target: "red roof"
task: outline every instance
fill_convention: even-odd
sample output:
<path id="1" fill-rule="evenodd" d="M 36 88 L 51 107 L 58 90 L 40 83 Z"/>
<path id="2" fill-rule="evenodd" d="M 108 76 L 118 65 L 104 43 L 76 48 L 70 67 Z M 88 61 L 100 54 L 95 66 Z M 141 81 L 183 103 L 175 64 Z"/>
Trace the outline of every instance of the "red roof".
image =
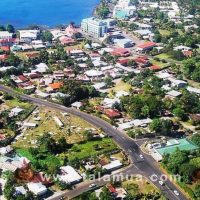
<path id="1" fill-rule="evenodd" d="M 110 118 L 116 118 L 121 116 L 121 114 L 118 110 L 114 109 L 105 109 L 104 111 L 105 115 L 106 115 Z"/>
<path id="2" fill-rule="evenodd" d="M 122 65 L 127 65 L 130 60 L 131 59 L 121 59 L 123 60 L 119 60 L 116 62 Z"/>
<path id="3" fill-rule="evenodd" d="M 145 64 L 149 62 L 148 60 L 143 58 L 144 57 L 137 57 L 135 60 L 135 62 Z"/>
<path id="4" fill-rule="evenodd" d="M 23 76 L 24 75 L 20 75 L 19 74 L 18 79 L 21 79 L 19 80 L 26 82 L 24 81 L 28 81 L 27 77 Z"/>
<path id="5" fill-rule="evenodd" d="M 128 49 L 124 48 L 115 48 L 114 51 L 111 52 L 112 55 L 119 56 L 130 56 L 130 51 Z"/>
<path id="6" fill-rule="evenodd" d="M 8 46 L 1 46 L 0 49 L 4 51 L 10 51 L 10 47 Z"/>
<path id="7" fill-rule="evenodd" d="M 58 89 L 60 89 L 63 85 L 63 83 L 61 82 L 56 82 L 48 85 L 50 86 L 50 87 L 55 90 Z"/>
<path id="8" fill-rule="evenodd" d="M 5 135 L 1 134 L 0 135 L 0 141 L 4 140 L 5 139 Z"/>
<path id="9" fill-rule="evenodd" d="M 0 55 L 0 60 L 2 61 L 6 60 L 9 56 L 6 54 L 2 54 L 4 55 Z"/>
<path id="10" fill-rule="evenodd" d="M 191 51 L 183 51 L 184 56 L 189 57 L 191 57 L 193 54 L 193 52 Z"/>
<path id="11" fill-rule="evenodd" d="M 116 193 L 117 192 L 115 188 L 110 184 L 108 185 L 107 186 L 107 187 L 110 193 Z"/>
<path id="12" fill-rule="evenodd" d="M 9 39 L 0 39 L 0 43 L 14 43 L 16 40 L 16 38 L 13 38 Z"/>
<path id="13" fill-rule="evenodd" d="M 26 54 L 27 58 L 32 58 L 39 57 L 39 53 L 28 53 Z"/>
<path id="14" fill-rule="evenodd" d="M 150 65 L 150 70 L 156 71 L 161 69 L 159 66 L 153 65 L 151 67 Z"/>
<path id="15" fill-rule="evenodd" d="M 40 73 L 33 73 L 28 76 L 31 78 L 31 79 L 43 77 L 44 76 Z"/>
<path id="16" fill-rule="evenodd" d="M 138 46 L 138 48 L 145 49 L 151 48 L 156 46 L 158 45 L 154 42 L 147 42 L 143 44 Z"/>

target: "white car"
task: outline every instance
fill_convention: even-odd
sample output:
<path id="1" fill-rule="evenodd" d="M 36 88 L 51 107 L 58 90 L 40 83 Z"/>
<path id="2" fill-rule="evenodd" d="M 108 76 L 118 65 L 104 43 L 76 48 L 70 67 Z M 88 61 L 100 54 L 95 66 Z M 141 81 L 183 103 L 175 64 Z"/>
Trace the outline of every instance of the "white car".
<path id="1" fill-rule="evenodd" d="M 159 181 L 159 184 L 162 186 L 164 186 L 164 182 L 163 181 Z"/>
<path id="2" fill-rule="evenodd" d="M 176 190 L 174 190 L 174 194 L 177 196 L 179 196 L 179 192 Z"/>
<path id="3" fill-rule="evenodd" d="M 90 183 L 89 188 L 93 188 L 96 187 L 96 184 L 91 184 Z"/>
<path id="4" fill-rule="evenodd" d="M 139 155 L 141 159 L 144 159 L 144 156 L 143 155 Z"/>

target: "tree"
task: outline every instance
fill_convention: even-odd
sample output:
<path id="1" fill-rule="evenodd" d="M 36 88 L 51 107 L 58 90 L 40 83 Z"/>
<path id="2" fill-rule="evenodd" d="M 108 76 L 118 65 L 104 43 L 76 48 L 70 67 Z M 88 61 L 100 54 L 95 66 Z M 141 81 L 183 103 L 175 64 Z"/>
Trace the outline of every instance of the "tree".
<path id="1" fill-rule="evenodd" d="M 184 152 L 179 149 L 177 149 L 174 153 L 170 154 L 167 165 L 168 170 L 174 174 L 177 174 L 179 171 L 179 167 L 188 160 L 188 156 L 186 152 Z"/>
<path id="2" fill-rule="evenodd" d="M 200 184 L 198 184 L 195 186 L 194 193 L 195 195 L 199 200 L 200 196 Z"/>
<path id="3" fill-rule="evenodd" d="M 106 85 L 106 87 L 111 87 L 113 85 L 112 78 L 109 76 L 107 76 L 104 80 L 104 81 Z"/>
<path id="4" fill-rule="evenodd" d="M 177 117 L 182 120 L 186 119 L 186 115 L 184 110 L 182 108 L 178 107 L 174 109 L 173 110 L 173 114 Z"/>
<path id="5" fill-rule="evenodd" d="M 49 31 L 43 31 L 42 34 L 42 41 L 45 42 L 52 42 L 53 36 L 51 32 Z"/>
<path id="6" fill-rule="evenodd" d="M 12 25 L 8 24 L 6 27 L 6 31 L 8 31 L 10 33 L 14 33 L 15 31 L 14 27 Z"/>
<path id="7" fill-rule="evenodd" d="M 191 139 L 192 142 L 200 147 L 200 135 L 198 134 L 196 134 L 192 136 Z"/>
<path id="8" fill-rule="evenodd" d="M 188 163 L 186 163 L 182 164 L 179 168 L 179 173 L 182 177 L 182 179 L 185 183 L 189 184 L 187 183 L 191 183 L 192 179 L 192 176 L 194 172 L 196 169 L 196 167 L 195 166 Z"/>

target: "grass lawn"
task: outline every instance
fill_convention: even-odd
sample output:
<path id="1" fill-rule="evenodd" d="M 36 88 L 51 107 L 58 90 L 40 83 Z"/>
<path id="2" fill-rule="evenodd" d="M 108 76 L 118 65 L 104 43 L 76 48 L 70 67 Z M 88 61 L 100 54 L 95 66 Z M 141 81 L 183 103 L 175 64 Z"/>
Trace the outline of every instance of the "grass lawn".
<path id="1" fill-rule="evenodd" d="M 165 53 L 161 53 L 163 54 L 160 54 L 154 57 L 156 57 L 160 59 L 170 59 L 171 57 L 171 56 Z"/>
<path id="2" fill-rule="evenodd" d="M 160 34 L 163 36 L 169 36 L 171 33 L 171 31 L 162 29 L 159 29 Z"/>
<path id="3" fill-rule="evenodd" d="M 157 61 L 153 59 L 150 60 L 150 61 L 153 65 L 160 66 L 158 67 L 164 68 L 168 66 L 168 63 L 165 63 Z"/>
<path id="4" fill-rule="evenodd" d="M 109 93 L 109 97 L 112 97 L 114 95 L 111 93 L 115 92 L 114 93 L 116 92 L 123 91 L 129 92 L 130 88 L 131 90 L 131 85 L 122 81 L 121 79 L 119 82 L 117 82 L 115 86 L 111 88 L 110 87 Z"/>
<path id="5" fill-rule="evenodd" d="M 25 109 L 30 109 L 32 107 L 32 103 L 31 105 L 30 103 L 21 101 L 15 98 L 11 100 L 6 100 L 5 102 L 7 107 L 8 105 L 9 108 L 13 108 L 18 106 L 19 107 Z"/>
<path id="6" fill-rule="evenodd" d="M 128 192 L 128 193 L 133 194 L 142 193 L 146 194 L 152 192 L 158 192 L 158 189 L 151 183 L 145 178 L 143 178 L 138 180 L 136 179 L 128 180 L 123 182 L 122 185 Z"/>
<path id="7" fill-rule="evenodd" d="M 82 159 L 89 157 L 96 156 L 104 153 L 109 152 L 118 148 L 114 142 L 113 142 L 111 138 L 103 138 L 102 140 L 94 141 L 89 141 L 83 144 L 78 144 L 74 145 L 70 151 L 71 152 L 67 154 L 69 160 L 74 160 L 75 158 Z M 98 145 L 99 149 L 97 150 L 93 147 L 96 145 Z"/>

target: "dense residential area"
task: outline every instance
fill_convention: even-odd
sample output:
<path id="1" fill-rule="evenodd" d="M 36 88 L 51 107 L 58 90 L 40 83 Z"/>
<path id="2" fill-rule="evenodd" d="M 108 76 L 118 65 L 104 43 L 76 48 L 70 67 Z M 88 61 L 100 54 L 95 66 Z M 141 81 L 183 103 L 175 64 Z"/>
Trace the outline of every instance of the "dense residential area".
<path id="1" fill-rule="evenodd" d="M 64 199 L 85 200 L 103 200 L 122 199 L 126 200 L 151 199 L 167 200 L 186 199 L 196 200 L 200 199 L 200 21 L 200 2 L 196 0 L 176 0 L 172 1 L 144 0 L 102 0 L 94 12 L 94 16 L 82 20 L 80 27 L 72 22 L 68 25 L 60 25 L 49 29 L 35 25 L 31 25 L 23 29 L 18 29 L 11 25 L 0 26 L 0 200 L 35 200 L 39 199 L 54 200 Z"/>

